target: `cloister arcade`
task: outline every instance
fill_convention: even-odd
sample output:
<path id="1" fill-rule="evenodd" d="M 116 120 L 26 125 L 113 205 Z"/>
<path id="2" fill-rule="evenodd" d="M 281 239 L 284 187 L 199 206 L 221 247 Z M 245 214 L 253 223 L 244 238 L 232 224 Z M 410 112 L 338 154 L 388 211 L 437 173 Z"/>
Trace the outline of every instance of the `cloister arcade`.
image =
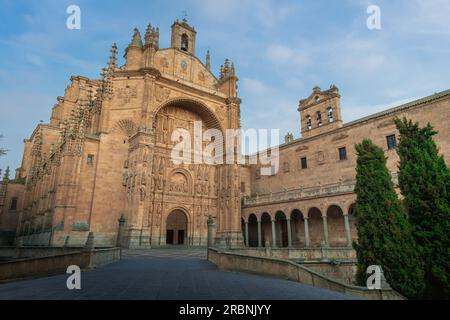
<path id="1" fill-rule="evenodd" d="M 268 246 L 280 248 L 287 247 L 292 248 L 325 247 L 351 247 L 353 241 L 357 239 L 357 232 L 354 222 L 353 209 L 354 203 L 347 205 L 342 205 L 332 204 L 323 208 L 313 206 L 302 209 L 297 208 L 289 209 L 290 208 L 257 211 L 248 209 L 244 211 L 242 221 L 242 230 L 247 247 L 264 247 Z"/>

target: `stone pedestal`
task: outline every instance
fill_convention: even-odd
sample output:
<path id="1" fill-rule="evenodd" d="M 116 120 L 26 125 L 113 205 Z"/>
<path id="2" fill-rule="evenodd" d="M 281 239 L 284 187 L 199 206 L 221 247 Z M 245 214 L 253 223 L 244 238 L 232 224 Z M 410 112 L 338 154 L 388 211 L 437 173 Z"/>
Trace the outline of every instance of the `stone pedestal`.
<path id="1" fill-rule="evenodd" d="M 125 228 L 125 219 L 123 215 L 123 213 L 120 218 L 119 220 L 118 218 L 119 226 L 116 244 L 117 247 L 122 247 L 123 245 L 124 236 Z"/>
<path id="2" fill-rule="evenodd" d="M 127 230 L 126 235 L 126 242 L 125 246 L 128 248 L 139 248 L 140 246 L 141 231 L 142 230 L 138 229 L 131 228 Z"/>
<path id="3" fill-rule="evenodd" d="M 214 246 L 215 227 L 216 228 L 213 218 L 211 217 L 213 216 L 209 216 L 207 222 L 207 246 L 210 247 Z"/>

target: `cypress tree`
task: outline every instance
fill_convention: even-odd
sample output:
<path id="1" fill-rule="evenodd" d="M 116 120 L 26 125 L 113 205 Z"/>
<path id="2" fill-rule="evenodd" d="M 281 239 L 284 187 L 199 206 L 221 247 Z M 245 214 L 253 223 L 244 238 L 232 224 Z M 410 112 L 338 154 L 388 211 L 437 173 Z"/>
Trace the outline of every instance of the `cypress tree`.
<path id="1" fill-rule="evenodd" d="M 396 119 L 395 122 L 400 133 L 400 141 L 397 151 L 400 157 L 399 176 L 399 184 L 413 229 L 413 235 L 418 246 L 422 261 L 424 262 L 425 280 L 426 287 L 424 297 L 430 299 L 443 298 L 450 299 L 450 172 L 445 163 L 443 156 L 439 155 L 438 149 L 432 137 L 437 134 L 430 124 L 420 129 L 419 124 L 406 119 Z"/>
<path id="2" fill-rule="evenodd" d="M 366 270 L 371 265 L 378 265 L 382 267 L 387 281 L 393 288 L 409 298 L 418 298 L 423 290 L 423 273 L 419 257 L 416 249 L 409 222 L 395 191 L 391 175 L 386 166 L 386 158 L 382 149 L 378 147 L 370 140 L 366 139 L 356 146 L 357 156 L 356 181 L 355 192 L 357 196 L 354 212 L 358 234 L 358 241 L 353 244 L 357 254 L 358 263 L 357 280 L 358 284 L 365 286 L 367 277 Z"/>

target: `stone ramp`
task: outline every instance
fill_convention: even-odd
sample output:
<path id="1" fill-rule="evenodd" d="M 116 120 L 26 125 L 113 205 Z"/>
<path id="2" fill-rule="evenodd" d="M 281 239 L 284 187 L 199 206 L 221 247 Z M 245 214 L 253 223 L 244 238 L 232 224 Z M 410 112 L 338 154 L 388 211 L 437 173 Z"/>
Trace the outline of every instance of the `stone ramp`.
<path id="1" fill-rule="evenodd" d="M 4 284 L 0 284 L 0 299 L 48 299 L 53 300 L 70 299 L 121 299 L 132 300 L 136 299 L 197 300 L 281 300 L 354 299 L 354 297 L 286 280 L 242 273 L 220 271 L 215 265 L 206 261 L 206 249 L 166 248 L 164 249 L 138 250 L 123 250 L 122 260 L 87 272 L 83 272 L 81 276 L 81 290 L 67 290 L 66 285 L 67 275 L 62 275 Z"/>

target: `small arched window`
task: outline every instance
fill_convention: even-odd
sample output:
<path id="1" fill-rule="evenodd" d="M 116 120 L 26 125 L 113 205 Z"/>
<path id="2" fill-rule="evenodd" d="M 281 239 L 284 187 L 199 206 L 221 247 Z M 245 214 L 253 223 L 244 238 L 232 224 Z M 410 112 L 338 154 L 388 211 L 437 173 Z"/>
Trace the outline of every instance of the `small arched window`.
<path id="1" fill-rule="evenodd" d="M 16 211 L 17 209 L 17 207 L 18 199 L 15 197 L 11 199 L 10 208 L 11 211 Z"/>
<path id="2" fill-rule="evenodd" d="M 181 50 L 186 51 L 188 51 L 189 43 L 189 37 L 185 34 L 184 33 L 181 37 L 181 47 L 180 45 Z"/>
<path id="3" fill-rule="evenodd" d="M 321 125 L 322 127 L 323 122 L 322 121 L 322 116 L 320 111 L 317 111 L 317 120 L 319 128 Z"/>
<path id="4" fill-rule="evenodd" d="M 311 130 L 312 128 L 312 120 L 310 115 L 307 115 L 307 126 L 308 130 Z"/>
<path id="5" fill-rule="evenodd" d="M 333 109 L 331 106 L 328 109 L 328 122 L 330 123 L 334 122 L 334 118 Z"/>

